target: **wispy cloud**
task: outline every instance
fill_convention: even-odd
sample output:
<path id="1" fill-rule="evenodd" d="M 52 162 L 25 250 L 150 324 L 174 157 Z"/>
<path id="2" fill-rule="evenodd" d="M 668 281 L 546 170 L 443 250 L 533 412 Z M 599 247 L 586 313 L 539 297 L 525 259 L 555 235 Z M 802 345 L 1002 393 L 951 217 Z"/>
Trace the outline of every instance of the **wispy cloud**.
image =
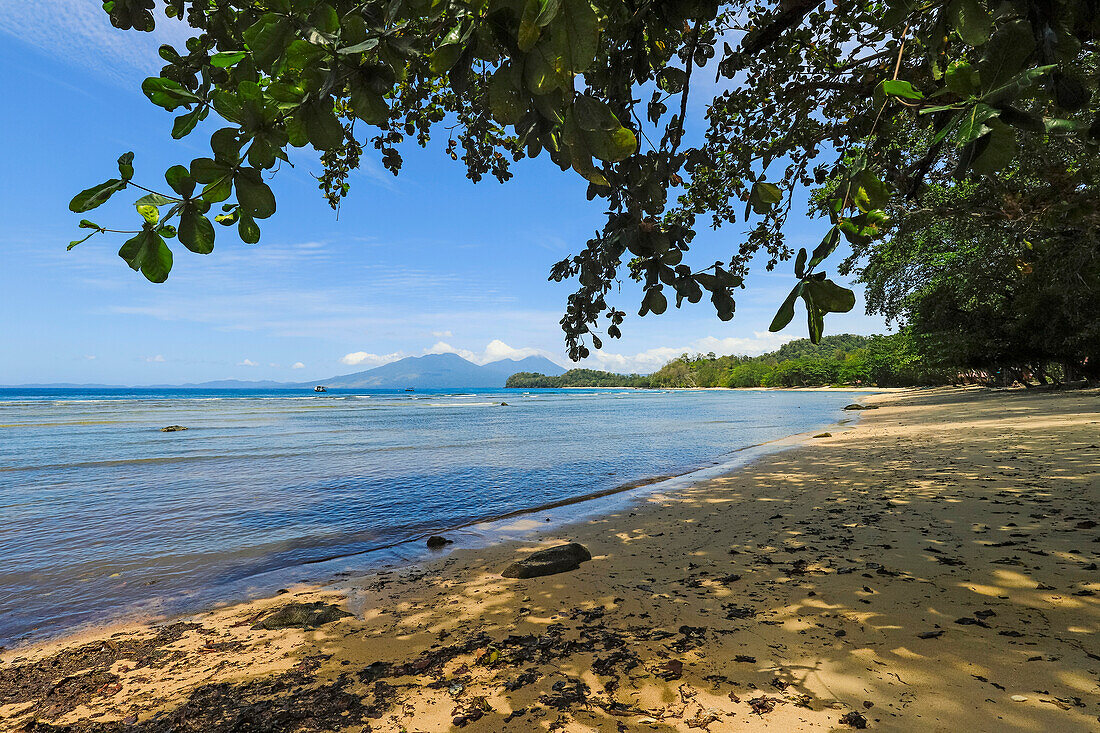
<path id="1" fill-rule="evenodd" d="M 256 367 L 258 363 L 246 358 L 240 362 L 237 363 L 237 366 L 252 367 Z"/>
<path id="2" fill-rule="evenodd" d="M 123 31 L 112 26 L 100 3 L 93 0 L 51 0 L 49 4 L 17 0 L 2 2 L 0 17 L 0 31 L 22 42 L 119 85 L 129 86 L 138 78 L 156 73 L 164 63 L 157 51 L 160 45 L 167 43 L 178 47 L 194 32 L 183 22 L 166 18 L 158 11 L 156 28 L 153 32 Z"/>
<path id="3" fill-rule="evenodd" d="M 720 339 L 712 336 L 701 338 L 682 346 L 657 347 L 632 354 L 623 354 L 604 351 L 597 351 L 580 365 L 585 367 L 625 373 L 649 373 L 655 371 L 682 354 L 713 353 L 718 356 L 729 355 L 757 355 L 772 351 L 795 338 L 791 335 L 762 332 L 754 332 L 753 337 L 729 337 Z"/>
<path id="4" fill-rule="evenodd" d="M 299 361 L 299 362 L 294 363 L 290 368 L 296 370 L 305 368 L 305 364 L 304 363 Z"/>
<path id="5" fill-rule="evenodd" d="M 165 363 L 166 359 L 162 354 L 156 354 L 158 355 L 144 357 L 144 360 L 149 363 Z"/>
<path id="6" fill-rule="evenodd" d="M 340 358 L 340 363 L 351 366 L 365 366 L 369 368 L 379 366 L 396 361 L 407 355 L 402 352 L 398 352 L 382 355 L 362 351 L 347 354 Z"/>

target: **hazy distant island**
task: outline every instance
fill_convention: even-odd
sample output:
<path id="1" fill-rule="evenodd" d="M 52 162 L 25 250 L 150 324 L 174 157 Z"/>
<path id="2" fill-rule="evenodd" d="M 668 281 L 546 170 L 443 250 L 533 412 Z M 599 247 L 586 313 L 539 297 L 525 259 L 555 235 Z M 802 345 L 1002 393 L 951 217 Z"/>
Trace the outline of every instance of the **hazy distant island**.
<path id="1" fill-rule="evenodd" d="M 546 357 L 533 356 L 518 360 L 504 359 L 481 365 L 475 364 L 453 353 L 444 353 L 404 358 L 378 367 L 353 373 L 324 377 L 302 382 L 246 381 L 229 379 L 179 385 L 163 384 L 143 386 L 142 389 L 312 389 L 318 384 L 334 389 L 500 389 L 509 376 L 517 372 L 537 371 L 550 376 L 560 375 L 566 370 Z M 57 383 L 12 385 L 16 388 L 50 389 L 55 388 L 124 389 L 123 385 Z"/>

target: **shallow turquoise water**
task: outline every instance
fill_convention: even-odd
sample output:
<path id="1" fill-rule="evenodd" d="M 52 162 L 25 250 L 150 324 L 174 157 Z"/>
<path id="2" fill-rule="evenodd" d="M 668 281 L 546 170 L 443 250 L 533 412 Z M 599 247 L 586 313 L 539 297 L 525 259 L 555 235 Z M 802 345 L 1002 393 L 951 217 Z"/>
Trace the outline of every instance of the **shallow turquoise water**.
<path id="1" fill-rule="evenodd" d="M 183 610 L 214 600 L 273 590 L 281 582 L 309 577 L 314 562 L 340 556 L 344 567 L 368 567 L 383 549 L 433 532 L 603 490 L 651 476 L 683 472 L 718 461 L 734 450 L 834 423 L 853 396 L 844 393 L 620 390 L 365 392 L 248 391 L 0 390 L 0 644 L 102 622 L 142 609 Z M 160 426 L 187 425 L 187 432 L 161 433 Z"/>

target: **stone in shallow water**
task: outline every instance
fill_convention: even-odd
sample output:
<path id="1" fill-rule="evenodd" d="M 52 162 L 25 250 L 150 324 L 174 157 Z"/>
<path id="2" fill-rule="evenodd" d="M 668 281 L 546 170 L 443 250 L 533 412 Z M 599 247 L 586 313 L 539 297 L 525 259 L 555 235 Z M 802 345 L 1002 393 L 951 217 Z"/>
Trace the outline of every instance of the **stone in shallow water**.
<path id="1" fill-rule="evenodd" d="M 581 562 L 591 560 L 591 553 L 582 545 L 578 543 L 568 543 L 535 552 L 528 556 L 508 566 L 502 573 L 502 577 L 517 578 L 530 578 L 570 571 L 578 568 Z"/>
<path id="2" fill-rule="evenodd" d="M 314 629 L 324 624 L 353 615 L 336 606 L 318 601 L 311 603 L 292 603 L 282 607 L 268 614 L 251 628 L 256 629 L 273 630 L 289 628 Z"/>
<path id="3" fill-rule="evenodd" d="M 170 425 L 160 429 L 161 432 L 171 432 L 184 431 L 189 428 L 183 426 L 177 425 Z"/>
<path id="4" fill-rule="evenodd" d="M 860 410 L 867 410 L 878 409 L 878 407 L 874 405 L 864 405 L 857 403 L 851 403 L 842 409 L 847 411 Z"/>
<path id="5" fill-rule="evenodd" d="M 439 549 L 453 543 L 453 541 L 442 536 L 434 535 L 428 538 L 426 542 L 427 547 L 431 549 Z"/>

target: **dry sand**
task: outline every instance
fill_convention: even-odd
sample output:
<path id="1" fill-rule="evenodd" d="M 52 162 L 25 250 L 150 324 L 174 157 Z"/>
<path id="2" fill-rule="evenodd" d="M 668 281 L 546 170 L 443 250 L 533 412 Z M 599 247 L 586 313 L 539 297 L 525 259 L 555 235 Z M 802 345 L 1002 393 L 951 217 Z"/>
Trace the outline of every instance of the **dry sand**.
<path id="1" fill-rule="evenodd" d="M 71 641 L 4 653 L 0 678 L 0 729 L 37 731 L 286 731 L 292 730 L 469 731 L 779 731 L 868 729 L 906 731 L 1100 731 L 1100 526 L 1100 394 L 1056 394 L 943 390 L 872 398 L 882 409 L 865 413 L 859 423 L 737 471 L 594 521 L 554 530 L 544 544 L 576 539 L 595 556 L 573 572 L 527 580 L 503 579 L 499 570 L 535 543 L 459 551 L 418 567 L 297 591 L 155 627 L 131 628 L 78 644 Z M 256 618 L 293 600 L 335 602 L 353 615 L 310 630 L 253 630 Z"/>

